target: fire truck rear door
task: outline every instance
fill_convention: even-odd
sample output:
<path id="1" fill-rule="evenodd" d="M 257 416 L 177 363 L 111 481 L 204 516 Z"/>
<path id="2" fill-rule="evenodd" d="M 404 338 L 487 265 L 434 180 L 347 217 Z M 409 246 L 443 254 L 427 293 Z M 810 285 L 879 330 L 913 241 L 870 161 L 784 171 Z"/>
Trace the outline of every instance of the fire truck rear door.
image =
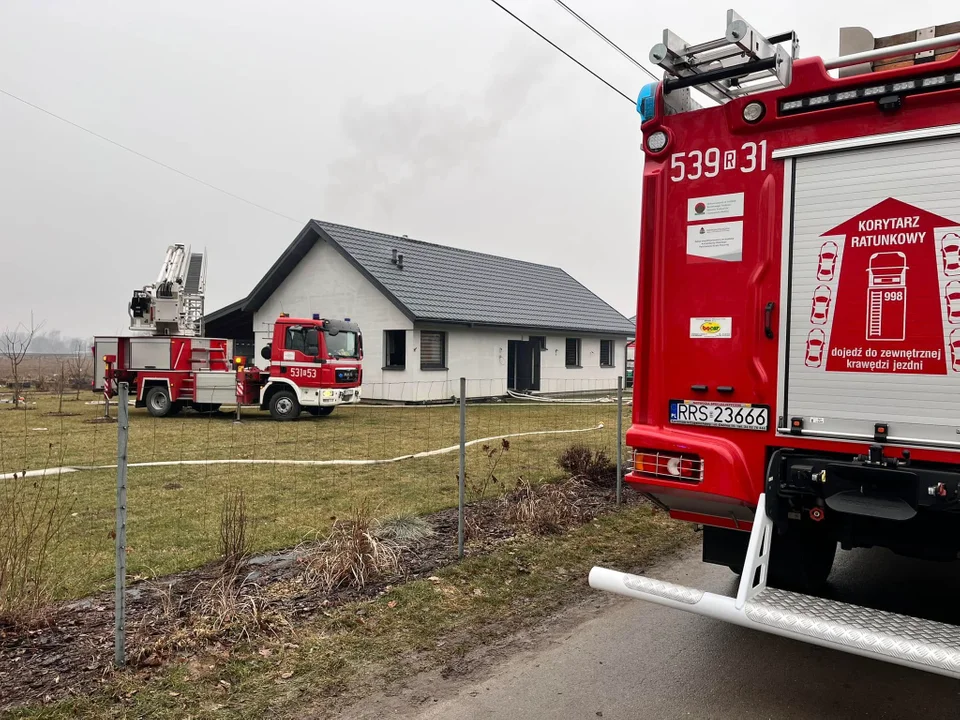
<path id="1" fill-rule="evenodd" d="M 787 432 L 798 419 L 804 435 L 873 440 L 877 431 L 887 429 L 889 440 L 937 446 L 960 446 L 960 145 L 960 127 L 950 126 L 777 151 L 773 156 L 784 158 L 786 215 L 782 290 L 787 311 L 782 315 L 779 428 Z"/>

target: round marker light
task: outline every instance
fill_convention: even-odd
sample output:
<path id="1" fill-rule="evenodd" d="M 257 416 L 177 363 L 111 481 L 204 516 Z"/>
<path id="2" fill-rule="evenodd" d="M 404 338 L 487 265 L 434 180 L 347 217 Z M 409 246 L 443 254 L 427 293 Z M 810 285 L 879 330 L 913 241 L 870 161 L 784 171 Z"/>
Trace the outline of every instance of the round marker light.
<path id="1" fill-rule="evenodd" d="M 765 106 L 760 101 L 754 101 L 749 103 L 744 107 L 742 115 L 744 120 L 749 123 L 755 123 L 762 119 L 765 113 Z"/>
<path id="2" fill-rule="evenodd" d="M 657 153 L 661 151 L 666 147 L 668 140 L 667 134 L 663 131 L 657 131 L 652 133 L 647 137 L 646 142 L 647 149 L 653 153 Z"/>
<path id="3" fill-rule="evenodd" d="M 670 457 L 667 462 L 667 470 L 669 474 L 676 476 L 681 476 L 681 459 L 677 457 Z"/>

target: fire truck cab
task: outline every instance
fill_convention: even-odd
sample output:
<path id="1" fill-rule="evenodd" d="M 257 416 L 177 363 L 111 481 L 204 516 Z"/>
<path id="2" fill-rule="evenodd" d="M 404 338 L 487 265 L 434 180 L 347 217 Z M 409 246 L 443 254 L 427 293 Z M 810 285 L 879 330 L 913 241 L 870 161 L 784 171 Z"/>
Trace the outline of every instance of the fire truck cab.
<path id="1" fill-rule="evenodd" d="M 767 36 L 729 10 L 724 36 L 694 46 L 667 29 L 649 57 L 666 72 L 663 81 L 644 88 L 638 100 L 645 156 L 632 426 L 626 436 L 634 460 L 626 479 L 675 519 L 703 525 L 703 560 L 729 566 L 742 576 L 736 599 L 599 567 L 590 572 L 592 586 L 800 640 L 960 678 L 960 628 L 810 597 L 828 578 L 838 548 L 883 546 L 909 556 L 956 560 L 960 549 L 960 369 L 957 359 L 960 315 L 951 311 L 952 279 L 960 270 L 960 52 L 960 24 L 925 29 L 895 42 L 853 28 L 862 47 L 836 59 L 798 58 L 795 33 Z M 695 87 L 708 97 L 712 106 L 699 107 L 690 94 Z"/>

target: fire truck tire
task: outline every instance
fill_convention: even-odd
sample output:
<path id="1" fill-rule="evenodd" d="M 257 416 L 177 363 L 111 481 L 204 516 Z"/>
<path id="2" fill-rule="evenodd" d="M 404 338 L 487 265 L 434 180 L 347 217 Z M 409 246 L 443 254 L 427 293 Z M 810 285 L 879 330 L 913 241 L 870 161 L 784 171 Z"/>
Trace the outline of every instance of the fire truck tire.
<path id="1" fill-rule="evenodd" d="M 283 421 L 296 420 L 301 412 L 301 406 L 295 393 L 290 390 L 283 389 L 274 393 L 270 399 L 269 404 L 269 411 L 274 420 Z"/>
<path id="2" fill-rule="evenodd" d="M 168 389 L 166 387 L 156 386 L 148 390 L 145 397 L 145 402 L 148 412 L 151 416 L 161 418 L 172 414 L 173 406 Z"/>
<path id="3" fill-rule="evenodd" d="M 308 412 L 314 416 L 319 417 L 324 417 L 328 416 L 332 414 L 335 408 L 331 406 L 324 407 L 309 407 Z"/>
<path id="4" fill-rule="evenodd" d="M 786 533 L 780 534 L 775 531 L 773 536 L 769 570 L 771 584 L 782 589 L 808 593 L 818 590 L 825 584 L 833 566 L 838 542 L 822 529 L 806 522 L 790 523 Z"/>

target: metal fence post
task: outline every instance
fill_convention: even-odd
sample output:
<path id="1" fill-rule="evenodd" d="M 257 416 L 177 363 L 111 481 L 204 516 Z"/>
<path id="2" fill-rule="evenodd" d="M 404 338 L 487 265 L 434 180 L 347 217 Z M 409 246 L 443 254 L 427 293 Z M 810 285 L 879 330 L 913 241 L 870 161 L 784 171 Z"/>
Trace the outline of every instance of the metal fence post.
<path id="1" fill-rule="evenodd" d="M 125 666 L 125 603 L 126 547 L 127 483 L 127 454 L 129 423 L 128 384 L 122 381 L 118 386 L 118 406 L 117 488 L 115 541 L 116 557 L 115 580 L 115 654 L 114 663 L 117 668 Z"/>
<path id="2" fill-rule="evenodd" d="M 466 379 L 461 376 L 459 397 L 460 411 L 460 419 L 459 478 L 458 519 L 458 556 L 461 560 L 464 556 L 464 516 L 465 494 L 465 477 L 466 417 L 465 413 L 466 393 Z"/>
<path id="3" fill-rule="evenodd" d="M 623 442 L 622 416 L 623 404 L 623 386 L 624 380 L 623 376 L 619 376 L 617 383 L 617 471 L 616 498 L 616 504 L 620 505 L 622 501 L 622 485 L 623 479 L 622 464 Z"/>

